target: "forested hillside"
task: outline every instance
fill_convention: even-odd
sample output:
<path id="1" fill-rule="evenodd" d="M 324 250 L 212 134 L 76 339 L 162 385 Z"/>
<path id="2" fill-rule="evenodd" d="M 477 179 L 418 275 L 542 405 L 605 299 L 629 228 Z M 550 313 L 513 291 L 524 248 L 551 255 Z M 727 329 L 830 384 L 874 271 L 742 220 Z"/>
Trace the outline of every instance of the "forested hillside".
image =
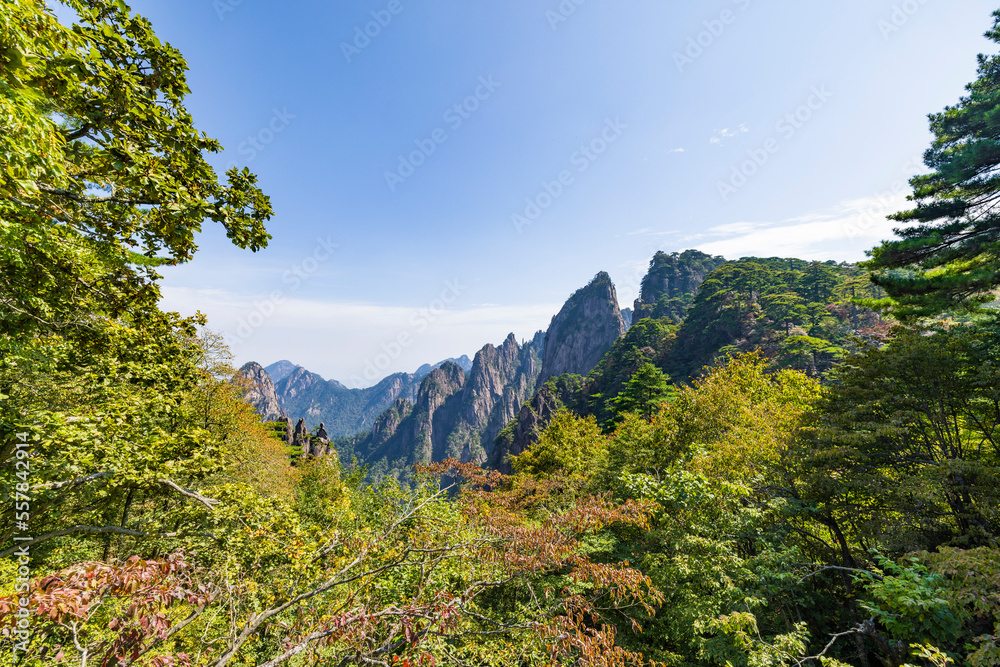
<path id="1" fill-rule="evenodd" d="M 5 664 L 122 667 L 529 665 L 780 667 L 1000 665 L 1000 322 L 993 307 L 1000 285 L 996 201 L 1000 188 L 1000 56 L 980 56 L 977 80 L 957 104 L 929 117 L 933 140 L 897 237 L 878 246 L 863 266 L 773 258 L 722 259 L 695 252 L 655 255 L 628 331 L 605 273 L 591 283 L 595 300 L 571 300 L 563 325 L 591 311 L 602 320 L 600 357 L 572 325 L 558 327 L 561 370 L 537 389 L 546 351 L 542 336 L 483 347 L 469 372 L 449 361 L 424 377 L 414 403 L 395 401 L 363 436 L 388 475 L 343 465 L 337 452 L 294 451 L 250 406 L 262 397 L 204 321 L 161 310 L 159 265 L 198 261 L 197 233 L 216 223 L 237 248 L 258 252 L 268 244 L 272 204 L 247 168 L 217 173 L 206 159 L 222 146 L 199 131 L 187 107 L 186 61 L 142 19 L 117 0 L 67 0 L 77 23 L 65 26 L 38 0 L 0 3 L 0 469 L 4 506 L 0 528 L 0 648 Z M 1000 11 L 988 37 L 1000 44 Z"/>

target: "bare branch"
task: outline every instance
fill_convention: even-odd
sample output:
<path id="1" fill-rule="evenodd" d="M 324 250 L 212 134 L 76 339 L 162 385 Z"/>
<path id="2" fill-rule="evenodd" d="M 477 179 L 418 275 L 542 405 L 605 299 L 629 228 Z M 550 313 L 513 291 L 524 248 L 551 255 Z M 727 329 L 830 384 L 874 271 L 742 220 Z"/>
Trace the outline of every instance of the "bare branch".
<path id="1" fill-rule="evenodd" d="M 168 479 L 159 479 L 158 482 L 167 486 L 173 489 L 184 496 L 197 500 L 202 503 L 211 510 L 214 510 L 214 506 L 222 503 L 219 500 L 206 497 L 191 490 L 185 489 Z"/>
<path id="2" fill-rule="evenodd" d="M 856 568 L 852 568 L 830 565 L 832 566 L 823 566 L 812 572 L 802 577 L 799 581 L 799 583 L 810 577 L 821 573 L 827 570 L 834 570 L 859 573 L 867 574 L 880 581 L 883 580 L 883 576 L 879 574 L 867 570 Z M 816 567 L 814 564 L 795 564 L 795 566 L 808 567 Z"/>
<path id="3" fill-rule="evenodd" d="M 56 490 L 70 486 L 74 486 L 109 477 L 115 474 L 112 470 L 102 472 L 76 478 L 71 480 L 67 480 L 59 482 L 50 482 L 36 485 L 31 487 L 31 491 L 44 490 Z"/>

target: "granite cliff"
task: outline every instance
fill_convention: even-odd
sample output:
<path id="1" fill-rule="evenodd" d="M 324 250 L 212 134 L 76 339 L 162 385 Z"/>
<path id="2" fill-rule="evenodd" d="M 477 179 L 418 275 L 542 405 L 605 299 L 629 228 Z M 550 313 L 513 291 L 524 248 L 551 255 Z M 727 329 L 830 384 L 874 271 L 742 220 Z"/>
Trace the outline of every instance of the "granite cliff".
<path id="1" fill-rule="evenodd" d="M 289 418 L 281 404 L 271 377 L 261 365 L 255 362 L 249 362 L 239 369 L 240 374 L 249 381 L 249 387 L 245 394 L 245 400 L 250 403 L 261 417 L 262 421 L 282 421 Z"/>
<path id="2" fill-rule="evenodd" d="M 563 374 L 585 375 L 594 368 L 613 343 L 625 333 L 625 324 L 620 310 L 614 285 L 606 272 L 600 272 L 590 283 L 573 294 L 553 319 L 545 336 L 544 351 L 540 381 Z"/>
<path id="3" fill-rule="evenodd" d="M 522 405 L 534 392 L 541 366 L 543 336 L 540 331 L 532 340 L 519 343 L 512 334 L 499 346 L 487 345 L 477 353 L 468 373 L 455 363 L 448 362 L 430 372 L 422 381 L 413 403 L 399 399 L 377 419 L 370 432 L 337 441 L 336 448 L 347 462 L 353 457 L 370 466 L 373 477 L 388 474 L 407 479 L 413 464 L 452 458 L 483 463 L 490 459 L 494 442 L 501 429 L 518 414 Z"/>
<path id="4" fill-rule="evenodd" d="M 681 253 L 673 253 L 657 252 L 651 260 L 648 271 L 641 283 L 640 296 L 634 303 L 629 324 L 636 323 L 647 317 L 662 318 L 666 317 L 678 323 L 683 319 L 706 276 L 728 260 L 720 256 L 712 256 L 697 250 L 687 250 Z"/>

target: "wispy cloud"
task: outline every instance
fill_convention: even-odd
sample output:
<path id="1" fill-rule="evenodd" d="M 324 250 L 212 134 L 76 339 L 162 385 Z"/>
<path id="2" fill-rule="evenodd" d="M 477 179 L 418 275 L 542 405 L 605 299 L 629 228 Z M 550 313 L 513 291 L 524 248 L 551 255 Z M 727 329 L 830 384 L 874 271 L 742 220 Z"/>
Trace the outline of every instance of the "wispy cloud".
<path id="1" fill-rule="evenodd" d="M 726 140 L 737 137 L 742 134 L 748 133 L 749 129 L 745 123 L 741 123 L 734 128 L 724 128 L 718 131 L 716 135 L 712 136 L 709 140 L 709 143 L 713 145 L 720 145 L 726 142 Z"/>
<path id="2" fill-rule="evenodd" d="M 811 211 L 799 216 L 776 222 L 739 222 L 713 227 L 703 233 L 686 236 L 683 241 L 707 253 L 718 254 L 734 259 L 745 256 L 777 256 L 824 260 L 857 261 L 865 259 L 865 251 L 894 236 L 892 229 L 900 224 L 884 218 L 888 214 L 905 209 L 908 205 L 904 194 L 888 197 L 871 197 L 845 201 L 826 210 Z"/>
<path id="3" fill-rule="evenodd" d="M 668 153 L 682 153 L 686 152 L 686 149 L 682 147 L 677 147 L 679 148 L 674 148 L 669 150 Z"/>
<path id="4" fill-rule="evenodd" d="M 403 333 L 409 334 L 409 343 L 375 381 L 394 372 L 411 372 L 423 364 L 467 354 L 471 357 L 486 343 L 500 344 L 511 331 L 519 338 L 529 339 L 538 330 L 545 329 L 562 304 L 548 304 L 521 306 L 482 304 L 450 307 L 442 311 L 432 311 L 426 306 L 414 307 L 290 298 L 277 305 L 275 312 L 247 338 L 241 341 L 235 330 L 263 298 L 221 290 L 164 286 L 161 307 L 188 315 L 198 310 L 209 315 L 209 327 L 228 338 L 238 364 L 253 360 L 266 365 L 285 357 L 294 356 L 296 362 L 321 375 L 351 385 L 351 378 L 362 377 L 365 361 L 381 353 L 383 346 L 390 345 Z"/>

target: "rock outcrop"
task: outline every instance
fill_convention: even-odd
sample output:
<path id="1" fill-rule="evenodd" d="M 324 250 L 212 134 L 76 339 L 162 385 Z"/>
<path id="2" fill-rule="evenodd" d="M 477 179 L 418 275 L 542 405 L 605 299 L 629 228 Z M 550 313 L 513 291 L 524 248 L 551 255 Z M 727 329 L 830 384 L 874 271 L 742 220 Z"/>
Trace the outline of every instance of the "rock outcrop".
<path id="1" fill-rule="evenodd" d="M 712 271 L 728 261 L 724 257 L 712 256 L 697 250 L 687 250 L 681 253 L 668 254 L 661 251 L 656 253 L 650 263 L 648 272 L 642 280 L 639 297 L 634 303 L 631 321 L 636 322 L 647 317 L 667 317 L 679 323 L 686 313 L 706 276 Z"/>
<path id="2" fill-rule="evenodd" d="M 584 375 L 594 368 L 615 341 L 625 333 L 625 325 L 620 311 L 615 288 L 608 274 L 602 271 L 585 287 L 573 294 L 560 311 L 552 320 L 545 337 L 544 352 L 540 381 L 566 373 Z"/>
<path id="3" fill-rule="evenodd" d="M 441 366 L 447 362 L 451 362 L 459 366 L 467 373 L 471 370 L 473 362 L 466 354 L 456 358 L 449 358 L 434 365 L 428 364 L 424 364 L 414 372 L 415 376 L 422 378 L 429 374 L 432 370 Z"/>
<path id="4" fill-rule="evenodd" d="M 304 418 L 308 426 L 313 427 L 323 422 L 332 438 L 354 435 L 371 428 L 378 416 L 400 398 L 414 400 L 422 378 L 415 375 L 400 373 L 389 376 L 374 386 L 361 389 L 350 389 L 335 380 L 328 380 L 301 367 L 297 367 L 275 386 L 282 405 L 290 415 Z"/>
<path id="5" fill-rule="evenodd" d="M 263 421 L 267 422 L 285 420 L 288 416 L 282 406 L 272 379 L 265 369 L 259 364 L 255 362 L 249 362 L 240 369 L 240 374 L 249 381 L 249 387 L 244 396 L 245 400 L 252 405 Z"/>
<path id="6" fill-rule="evenodd" d="M 630 328 L 633 322 L 633 317 L 634 313 L 632 308 L 625 308 L 621 310 L 622 317 L 625 325 L 626 332 Z"/>
<path id="7" fill-rule="evenodd" d="M 390 474 L 404 480 L 409 478 L 411 465 L 454 458 L 464 461 L 484 463 L 492 456 L 493 443 L 501 429 L 519 413 L 522 404 L 533 394 L 540 370 L 543 334 L 539 331 L 532 340 L 519 344 L 512 333 L 500 346 L 488 345 L 477 353 L 468 374 L 456 363 L 448 362 L 430 372 L 423 380 L 413 404 L 400 399 L 376 420 L 371 431 L 350 440 L 340 451 L 345 457 L 352 456 L 369 465 L 373 476 Z"/>

